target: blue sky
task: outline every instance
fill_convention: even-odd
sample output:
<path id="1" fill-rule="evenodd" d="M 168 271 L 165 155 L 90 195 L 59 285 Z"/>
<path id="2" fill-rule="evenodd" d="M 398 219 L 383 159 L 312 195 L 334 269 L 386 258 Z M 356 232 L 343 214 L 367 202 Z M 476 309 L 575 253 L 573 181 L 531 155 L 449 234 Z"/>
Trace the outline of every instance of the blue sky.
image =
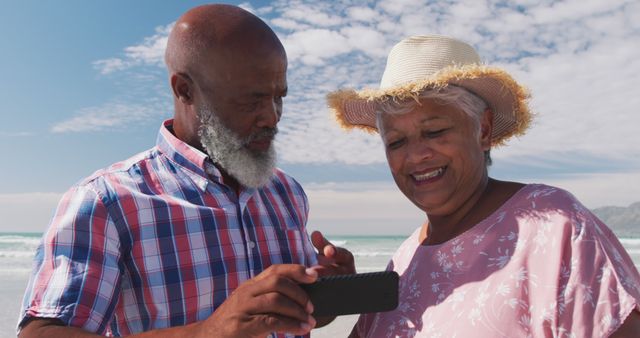
<path id="1" fill-rule="evenodd" d="M 277 144 L 281 166 L 304 184 L 311 202 L 310 228 L 335 233 L 381 233 L 404 234 L 419 226 L 424 216 L 397 191 L 389 175 L 379 137 L 355 132 L 343 133 L 332 121 L 323 99 L 327 92 L 342 87 L 377 87 L 389 49 L 404 36 L 433 33 L 456 36 L 473 44 L 486 62 L 504 67 L 532 90 L 532 108 L 538 114 L 530 133 L 493 152 L 494 164 L 490 174 L 501 179 L 548 183 L 568 189 L 589 207 L 612 205 L 625 206 L 640 199 L 640 114 L 636 114 L 640 105 L 640 4 L 636 1 L 577 0 L 573 1 L 421 1 L 417 0 L 325 1 L 280 0 L 276 1 L 228 2 L 243 6 L 268 22 L 282 39 L 289 56 L 289 91 Z M 0 93 L 0 149 L 4 158 L 0 170 L 0 231 L 43 231 L 61 194 L 76 181 L 100 168 L 153 146 L 159 124 L 173 113 L 162 55 L 170 25 L 185 11 L 203 1 L 76 1 L 17 1 L 5 3 L 0 14 L 1 43 L 0 70 L 4 85 Z"/>

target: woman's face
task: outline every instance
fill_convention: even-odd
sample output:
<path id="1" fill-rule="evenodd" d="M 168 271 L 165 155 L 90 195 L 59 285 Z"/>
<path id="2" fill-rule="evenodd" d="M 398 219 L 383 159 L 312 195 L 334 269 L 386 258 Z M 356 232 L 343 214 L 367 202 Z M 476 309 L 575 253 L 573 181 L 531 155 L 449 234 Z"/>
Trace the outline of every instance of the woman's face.
<path id="1" fill-rule="evenodd" d="M 415 204 L 430 215 L 449 215 L 455 212 L 473 193 L 486 178 L 487 172 L 484 160 L 484 151 L 489 149 L 492 123 L 490 110 L 485 111 L 478 127 L 472 117 L 453 105 L 442 105 L 431 99 L 423 100 L 409 113 L 394 115 L 384 113 L 380 118 L 379 129 L 385 148 L 388 163 L 395 181 L 400 190 Z"/>

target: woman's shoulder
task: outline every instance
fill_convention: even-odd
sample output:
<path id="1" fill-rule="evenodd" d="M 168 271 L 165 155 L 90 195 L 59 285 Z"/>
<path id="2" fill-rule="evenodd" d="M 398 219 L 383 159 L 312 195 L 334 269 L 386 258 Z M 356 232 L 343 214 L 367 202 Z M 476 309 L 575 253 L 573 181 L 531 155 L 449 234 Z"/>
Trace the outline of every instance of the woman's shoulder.
<path id="1" fill-rule="evenodd" d="M 387 270 L 392 270 L 400 273 L 406 269 L 420 244 L 419 242 L 420 233 L 422 226 L 420 226 L 413 231 L 400 245 L 393 254 L 387 267 Z"/>
<path id="2" fill-rule="evenodd" d="M 545 236 L 551 236 L 551 232 L 558 235 L 562 233 L 571 234 L 574 238 L 588 228 L 607 228 L 600 220 L 570 192 L 558 187 L 537 183 L 535 184 L 527 184 L 514 195 L 508 206 L 505 206 L 513 215 L 517 219 L 525 222 L 521 224 L 531 225 L 520 229 L 522 231 L 528 230 L 537 233 L 541 231 L 550 232 Z M 602 233 L 602 229 L 588 229 L 590 233 L 594 231 Z"/>
<path id="3" fill-rule="evenodd" d="M 580 210 L 585 209 L 584 205 L 570 192 L 562 188 L 544 184 L 536 183 L 531 183 L 524 186 L 518 193 L 518 201 L 532 204 L 537 208 L 552 207 L 558 210 L 566 209 L 571 210 L 579 209 Z"/>

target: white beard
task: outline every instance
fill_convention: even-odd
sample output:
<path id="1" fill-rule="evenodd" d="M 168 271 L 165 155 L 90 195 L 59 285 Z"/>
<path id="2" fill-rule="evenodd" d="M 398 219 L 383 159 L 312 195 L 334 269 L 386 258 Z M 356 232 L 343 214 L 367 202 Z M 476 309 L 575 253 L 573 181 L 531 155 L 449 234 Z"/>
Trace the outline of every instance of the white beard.
<path id="1" fill-rule="evenodd" d="M 204 105 L 198 111 L 200 126 L 198 130 L 200 141 L 213 162 L 217 164 L 242 185 L 251 188 L 258 188 L 267 184 L 272 178 L 276 163 L 276 153 L 273 142 L 265 152 L 252 151 L 245 146 L 253 140 L 267 136 L 275 136 L 277 128 L 263 130 L 242 139 L 224 125 L 211 109 Z"/>

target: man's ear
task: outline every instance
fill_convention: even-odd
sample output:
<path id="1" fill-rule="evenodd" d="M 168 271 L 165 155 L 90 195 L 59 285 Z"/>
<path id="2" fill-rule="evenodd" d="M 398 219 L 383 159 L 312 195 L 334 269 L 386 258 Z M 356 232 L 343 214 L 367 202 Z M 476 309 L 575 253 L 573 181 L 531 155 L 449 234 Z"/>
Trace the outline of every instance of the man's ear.
<path id="1" fill-rule="evenodd" d="M 171 76 L 170 81 L 173 93 L 175 98 L 179 100 L 185 104 L 193 104 L 193 99 L 194 83 L 190 77 L 186 74 L 182 73 L 173 73 Z"/>
<path id="2" fill-rule="evenodd" d="M 491 138 L 493 130 L 493 113 L 491 109 L 487 108 L 482 114 L 480 122 L 480 135 L 481 139 L 480 140 L 483 150 L 489 150 L 491 147 Z"/>

